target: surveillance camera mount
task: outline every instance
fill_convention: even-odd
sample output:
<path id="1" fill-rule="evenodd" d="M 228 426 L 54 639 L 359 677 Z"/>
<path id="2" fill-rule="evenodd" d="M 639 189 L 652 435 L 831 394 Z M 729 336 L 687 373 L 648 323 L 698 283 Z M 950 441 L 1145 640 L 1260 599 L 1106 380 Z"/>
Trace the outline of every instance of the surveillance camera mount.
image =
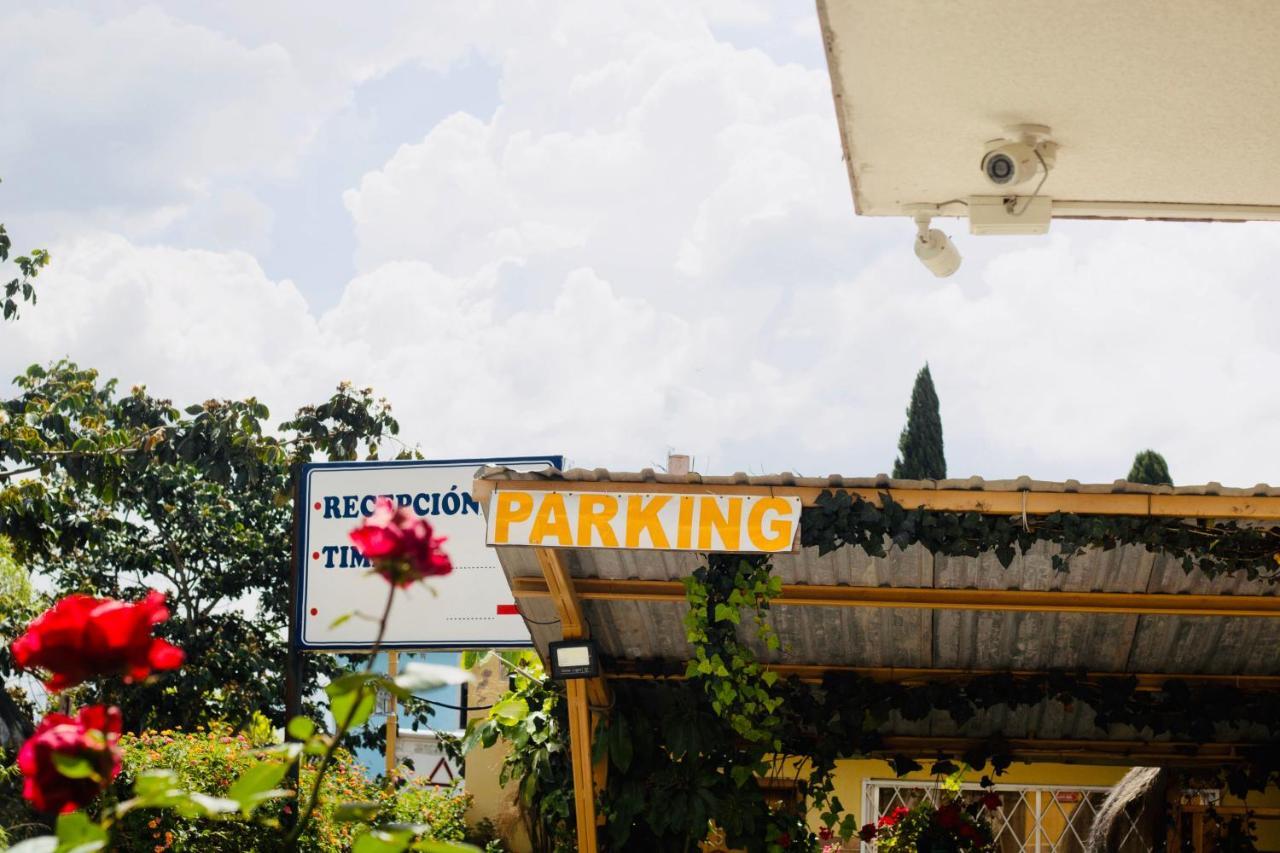
<path id="1" fill-rule="evenodd" d="M 1056 159 L 1057 144 L 1051 140 L 1051 129 L 1048 125 L 1026 123 L 1009 125 L 1004 128 L 1004 136 L 999 139 L 990 140 L 988 144 L 996 143 L 1008 140 L 1021 142 L 1031 147 L 1040 156 L 1046 172 L 1054 167 Z"/>
<path id="2" fill-rule="evenodd" d="M 906 204 L 902 206 L 903 213 L 913 218 L 918 230 L 918 235 L 921 240 L 927 240 L 929 228 L 932 219 L 940 214 L 939 205 L 933 204 L 914 203 L 916 204 Z"/>

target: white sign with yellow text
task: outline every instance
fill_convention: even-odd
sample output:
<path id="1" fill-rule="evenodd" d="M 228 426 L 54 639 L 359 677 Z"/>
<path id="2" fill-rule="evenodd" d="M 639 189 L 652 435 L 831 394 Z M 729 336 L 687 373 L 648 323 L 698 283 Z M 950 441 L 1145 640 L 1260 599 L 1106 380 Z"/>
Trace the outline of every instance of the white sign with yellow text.
<path id="1" fill-rule="evenodd" d="M 498 490 L 491 495 L 488 515 L 487 544 L 494 545 L 715 552 L 770 553 L 791 551 L 797 546 L 801 509 L 800 498 L 759 495 L 697 495 L 683 494 Z"/>

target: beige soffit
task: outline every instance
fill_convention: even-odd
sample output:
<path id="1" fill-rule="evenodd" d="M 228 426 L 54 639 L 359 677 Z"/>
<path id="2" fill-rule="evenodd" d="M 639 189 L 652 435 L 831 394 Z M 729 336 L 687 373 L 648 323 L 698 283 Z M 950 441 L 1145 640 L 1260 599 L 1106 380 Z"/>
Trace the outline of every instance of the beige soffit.
<path id="1" fill-rule="evenodd" d="M 1280 219 L 1280 4 L 1263 0 L 1227 3 L 1198 0 L 979 0 L 817 0 L 840 130 L 857 213 L 865 215 L 901 215 L 903 204 L 940 202 L 996 193 L 978 170 L 984 143 L 1013 123 L 1049 125 L 1061 149 L 1042 193 L 1052 198 L 1054 217 L 1227 219 Z M 965 209 L 953 203 L 942 212 L 962 216 Z M 1034 185 L 1021 185 L 1016 192 L 1026 195 Z"/>

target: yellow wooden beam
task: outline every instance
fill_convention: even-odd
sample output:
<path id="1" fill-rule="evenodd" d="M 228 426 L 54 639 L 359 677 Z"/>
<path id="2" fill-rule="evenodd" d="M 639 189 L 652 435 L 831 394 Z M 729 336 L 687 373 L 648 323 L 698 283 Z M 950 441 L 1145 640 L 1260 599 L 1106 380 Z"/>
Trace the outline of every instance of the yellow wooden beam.
<path id="1" fill-rule="evenodd" d="M 552 549 L 541 548 L 536 551 L 537 562 L 541 568 L 546 591 L 552 597 L 561 625 L 563 639 L 578 639 L 587 637 L 586 623 L 563 553 Z"/>
<path id="2" fill-rule="evenodd" d="M 903 507 L 953 512 L 977 512 L 982 514 L 1039 516 L 1057 512 L 1088 515 L 1148 516 L 1178 518 L 1280 520 L 1280 497 L 1076 492 L 998 491 L 958 489 L 892 489 L 728 484 L 539 480 L 475 480 L 472 495 L 485 502 L 494 490 L 601 492 L 706 495 L 756 495 L 800 498 L 803 506 L 814 506 L 821 492 L 843 490 L 875 502 L 885 493 Z"/>
<path id="3" fill-rule="evenodd" d="M 1005 675 L 1023 679 L 1047 675 L 1044 671 L 1017 670 L 959 669 L 904 667 L 869 667 L 790 664 L 766 664 L 767 668 L 782 678 L 796 678 L 807 683 L 820 683 L 827 674 L 849 674 L 875 681 L 912 686 L 937 682 L 965 682 L 975 678 Z M 1167 681 L 1176 680 L 1189 684 L 1203 686 L 1232 687 L 1243 690 L 1263 691 L 1280 689 L 1280 676 L 1159 673 L 1087 672 L 1082 675 L 1084 680 L 1093 682 L 1118 678 L 1134 678 L 1138 692 L 1152 692 L 1160 690 Z M 656 674 L 634 661 L 616 661 L 610 668 L 606 678 L 621 680 L 684 680 L 685 662 L 673 663 L 671 674 Z"/>
<path id="4" fill-rule="evenodd" d="M 1014 589 L 992 590 L 943 588 L 876 587 L 785 584 L 773 604 L 791 606 L 920 608 L 927 609 L 1034 612 L 1066 612 L 1184 616 L 1247 617 L 1280 617 L 1280 596 L 1210 595 L 1052 591 Z M 678 581 L 625 580 L 582 578 L 573 580 L 577 596 L 581 600 L 683 602 L 685 598 L 684 586 Z M 510 585 L 516 597 L 543 597 L 554 594 L 541 578 L 514 578 Z"/>
<path id="5" fill-rule="evenodd" d="M 590 712 L 584 679 L 570 679 L 566 683 L 570 735 L 571 761 L 574 783 L 576 827 L 579 853 L 594 853 L 597 849 L 597 819 L 591 755 L 592 749 L 592 733 Z"/>
<path id="6" fill-rule="evenodd" d="M 595 828 L 598 822 L 595 806 L 595 793 L 607 785 L 607 762 L 602 760 L 593 767 L 591 760 L 593 725 L 596 718 L 606 714 L 611 704 L 611 695 L 603 677 L 588 679 L 571 679 L 566 682 L 570 719 L 571 757 L 574 779 L 579 851 L 596 850 Z M 590 633 L 564 552 L 541 547 L 536 553 L 542 576 L 543 587 L 553 599 L 561 625 L 563 639 L 588 639 Z"/>

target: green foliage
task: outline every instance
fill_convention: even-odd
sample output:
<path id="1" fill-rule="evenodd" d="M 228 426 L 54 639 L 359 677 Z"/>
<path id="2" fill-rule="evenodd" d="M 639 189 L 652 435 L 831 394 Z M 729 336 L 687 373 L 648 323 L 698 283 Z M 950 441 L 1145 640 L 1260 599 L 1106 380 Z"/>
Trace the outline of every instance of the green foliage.
<path id="1" fill-rule="evenodd" d="M 890 547 L 904 548 L 918 543 L 936 555 L 969 556 L 993 552 L 1003 567 L 1010 567 L 1017 553 L 1026 553 L 1038 540 L 1057 545 L 1061 550 L 1052 556 L 1053 567 L 1066 572 L 1071 558 L 1089 548 L 1110 550 L 1122 545 L 1136 545 L 1180 559 L 1185 572 L 1199 569 L 1210 577 L 1236 573 L 1255 579 L 1277 580 L 1275 555 L 1280 551 L 1280 532 L 1277 528 L 1201 519 L 1182 520 L 1153 517 L 1097 516 L 1061 513 L 1023 518 L 966 512 L 958 513 L 905 508 L 883 493 L 878 505 L 846 491 L 823 491 L 814 506 L 803 510 L 800 540 L 804 546 L 815 546 L 824 554 L 846 545 L 859 547 L 870 556 L 884 557 Z"/>
<path id="2" fill-rule="evenodd" d="M 568 735 L 567 713 L 562 686 L 545 678 L 536 657 L 526 654 L 518 657 L 514 688 L 497 701 L 486 719 L 472 721 L 460 747 L 463 753 L 494 746 L 500 739 L 510 745 L 499 773 L 501 784 L 516 783 L 522 819 L 536 853 L 558 853 L 575 849 L 574 799 Z"/>
<path id="3" fill-rule="evenodd" d="M 14 560 L 12 546 L 7 537 L 0 535 L 0 673 L 12 670 L 13 666 L 10 638 L 16 637 L 43 607 L 44 602 L 31 585 L 28 572 Z M 15 753 L 21 743 L 33 730 L 33 708 L 26 692 L 19 686 L 8 689 L 0 688 L 0 750 Z"/>
<path id="4" fill-rule="evenodd" d="M 18 320 L 21 303 L 26 302 L 34 306 L 38 300 L 33 282 L 42 268 L 48 265 L 50 258 L 48 252 L 42 249 L 34 249 L 27 255 L 15 257 L 13 260 L 18 269 L 19 275 L 3 283 L 3 291 L 0 295 L 0 320 Z M 9 260 L 12 248 L 12 242 L 4 225 L 0 222 L 0 264 Z"/>
<path id="5" fill-rule="evenodd" d="M 118 681 L 83 687 L 76 701 L 110 700 L 121 705 L 127 728 L 192 728 L 221 718 L 241 722 L 261 710 L 277 725 L 284 724 L 283 689 L 291 539 L 291 464 L 318 456 L 348 457 L 354 448 L 376 446 L 399 430 L 386 405 L 366 390 L 343 384 L 327 402 L 304 408 L 277 432 L 271 430 L 268 409 L 256 400 L 210 401 L 181 410 L 137 387 L 124 394 L 94 371 L 63 361 L 45 367 L 33 366 L 16 380 L 18 397 L 0 402 L 0 484 L 20 471 L 31 475 L 0 491 L 0 531 L 11 538 L 18 556 L 59 590 L 136 600 L 162 577 L 173 616 L 159 631 L 186 651 L 187 665 L 162 679 L 122 689 Z M 331 656 L 308 657 L 304 696 L 315 697 L 322 678 L 339 675 L 343 665 Z M 0 675 L 10 669 L 0 652 Z"/>
<path id="6" fill-rule="evenodd" d="M 257 736 L 236 732 L 222 723 L 191 732 L 169 730 L 124 736 L 125 771 L 116 784 L 118 798 L 125 802 L 136 781 L 155 770 L 172 770 L 167 787 L 237 804 L 257 800 L 267 804 L 262 814 L 268 825 L 279 824 L 284 809 L 293 807 L 273 797 L 262 798 L 283 780 L 284 762 L 263 759 L 255 750 L 272 747 L 271 741 L 263 739 L 261 726 Z M 368 828 L 355 817 L 386 823 L 425 825 L 431 838 L 450 842 L 464 839 L 465 813 L 471 797 L 455 789 L 442 789 L 412 781 L 394 785 L 377 784 L 367 778 L 363 769 L 346 750 L 339 750 L 322 786 L 321 804 L 300 845 L 303 849 L 336 853 L 350 849 Z M 183 815 L 175 810 L 134 810 L 123 819 L 116 837 L 118 851 L 151 851 L 158 847 L 180 851 L 243 851 L 283 849 L 258 823 Z M 304 789 L 314 780 L 315 767 L 307 765 L 302 773 Z M 369 803 L 369 813 L 357 815 L 351 805 Z"/>
<path id="7" fill-rule="evenodd" d="M 1166 461 L 1162 455 L 1151 449 L 1147 449 L 1137 453 L 1126 479 L 1130 482 L 1152 485 L 1173 485 Z"/>
<path id="8" fill-rule="evenodd" d="M 907 422 L 899 438 L 899 455 L 894 464 L 892 476 L 899 479 L 946 479 L 946 469 L 942 426 L 938 399 L 927 363 L 918 373 L 914 383 L 907 413 Z"/>

